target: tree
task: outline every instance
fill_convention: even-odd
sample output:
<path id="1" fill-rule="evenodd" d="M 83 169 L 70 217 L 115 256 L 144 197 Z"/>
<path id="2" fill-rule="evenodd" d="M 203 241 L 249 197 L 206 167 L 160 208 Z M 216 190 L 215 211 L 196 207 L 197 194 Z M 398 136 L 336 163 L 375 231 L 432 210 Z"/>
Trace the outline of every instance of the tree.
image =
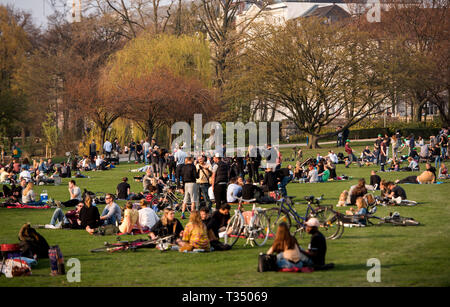
<path id="1" fill-rule="evenodd" d="M 252 92 L 253 101 L 264 99 L 276 111 L 295 123 L 298 129 L 310 136 L 310 147 L 318 147 L 318 139 L 336 134 L 337 133 L 321 134 L 322 129 L 338 118 L 345 118 L 344 128 L 349 127 L 370 116 L 378 114 L 384 110 L 383 103 L 389 98 L 383 91 L 386 80 L 384 72 L 378 64 L 381 60 L 376 47 L 366 34 L 360 33 L 348 26 L 343 28 L 338 24 L 325 25 L 320 19 L 309 18 L 290 21 L 284 26 L 259 26 L 252 29 L 253 38 L 249 40 L 241 65 L 241 77 L 236 84 L 242 84 L 245 93 Z"/>
<path id="2" fill-rule="evenodd" d="M 109 96 L 113 102 L 113 108 L 121 110 L 123 116 L 133 120 L 146 132 L 148 136 L 152 136 L 159 127 L 181 119 L 186 119 L 188 115 L 193 114 L 195 103 L 182 94 L 184 90 L 191 93 L 191 97 L 198 97 L 197 102 L 207 110 L 201 92 L 209 93 L 211 69 L 209 61 L 209 49 L 205 40 L 200 37 L 183 35 L 179 36 L 169 35 L 152 36 L 151 34 L 143 34 L 130 42 L 120 51 L 114 55 L 104 71 L 102 77 L 102 92 Z M 213 94 L 208 94 L 204 97 L 213 97 Z"/>

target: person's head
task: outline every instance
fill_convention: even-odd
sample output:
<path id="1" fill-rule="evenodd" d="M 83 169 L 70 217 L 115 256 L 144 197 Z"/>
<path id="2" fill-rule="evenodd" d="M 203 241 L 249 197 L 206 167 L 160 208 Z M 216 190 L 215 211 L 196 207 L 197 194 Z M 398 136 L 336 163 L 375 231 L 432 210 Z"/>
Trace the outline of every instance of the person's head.
<path id="1" fill-rule="evenodd" d="M 199 212 L 201 220 L 206 220 L 208 218 L 209 212 L 209 208 L 205 206 L 204 206 L 200 208 Z"/>
<path id="2" fill-rule="evenodd" d="M 371 173 L 371 175 L 376 175 L 376 171 L 374 170 L 372 170 Z"/>
<path id="3" fill-rule="evenodd" d="M 363 197 L 358 197 L 356 200 L 356 205 L 359 210 L 363 208 L 366 208 L 366 204 Z"/>
<path id="4" fill-rule="evenodd" d="M 84 203 L 88 208 L 91 207 L 92 203 L 92 198 L 88 195 L 87 194 L 84 198 Z"/>
<path id="5" fill-rule="evenodd" d="M 77 213 L 78 212 L 84 207 L 84 203 L 81 201 L 77 204 L 76 209 Z"/>
<path id="6" fill-rule="evenodd" d="M 193 227 L 203 227 L 203 223 L 199 212 L 195 210 L 194 210 L 190 212 L 189 222 L 191 223 L 195 226 Z"/>
<path id="7" fill-rule="evenodd" d="M 219 153 L 217 153 L 215 154 L 213 159 L 214 163 L 219 163 L 221 159 L 221 157 Z"/>
<path id="8" fill-rule="evenodd" d="M 175 213 L 173 209 L 171 208 L 165 208 L 163 212 L 163 216 L 161 217 L 161 221 L 164 226 L 165 226 L 173 221 L 174 221 L 175 217 Z"/>
<path id="9" fill-rule="evenodd" d="M 314 232 L 318 231 L 318 229 L 320 225 L 320 223 L 317 218 L 310 218 L 306 223 L 305 221 L 306 228 L 306 232 L 310 234 L 314 233 Z"/>
<path id="10" fill-rule="evenodd" d="M 237 180 L 237 178 L 236 177 L 232 177 L 229 182 L 231 184 L 235 184 Z"/>
<path id="11" fill-rule="evenodd" d="M 20 180 L 20 184 L 24 189 L 27 185 L 27 182 L 25 178 L 23 178 Z"/>
<path id="12" fill-rule="evenodd" d="M 246 184 L 253 184 L 253 180 L 251 178 L 247 178 L 246 180 Z"/>
<path id="13" fill-rule="evenodd" d="M 220 208 L 219 207 L 219 211 L 221 214 L 228 215 L 230 211 L 231 207 L 229 204 L 222 204 Z"/>
<path id="14" fill-rule="evenodd" d="M 131 201 L 127 201 L 126 205 L 126 209 L 132 209 L 133 207 L 133 202 Z"/>
<path id="15" fill-rule="evenodd" d="M 277 253 L 285 251 L 287 249 L 294 249 L 297 242 L 295 238 L 290 233 L 289 228 L 287 223 L 283 222 L 278 225 L 278 227 L 274 242 L 272 246 L 272 250 Z"/>
<path id="16" fill-rule="evenodd" d="M 193 160 L 193 158 L 191 157 L 186 157 L 185 159 L 185 163 L 188 164 L 192 164 Z"/>
<path id="17" fill-rule="evenodd" d="M 360 178 L 358 181 L 358 182 L 357 186 L 360 187 L 365 187 L 365 185 L 366 183 L 364 178 Z"/>
<path id="18" fill-rule="evenodd" d="M 76 186 L 76 184 L 75 180 L 70 180 L 68 185 L 71 189 Z"/>
<path id="19" fill-rule="evenodd" d="M 115 198 L 113 194 L 109 193 L 107 193 L 105 197 L 105 202 L 108 204 L 114 203 L 113 202 Z"/>
<path id="20" fill-rule="evenodd" d="M 127 182 L 128 180 L 128 178 L 127 177 L 123 177 L 122 180 L 123 182 Z"/>
<path id="21" fill-rule="evenodd" d="M 155 186 L 151 185 L 148 189 L 150 194 L 155 194 L 157 192 L 157 188 Z"/>
<path id="22" fill-rule="evenodd" d="M 147 208 L 148 204 L 148 201 L 144 200 L 146 199 L 142 199 L 141 198 L 140 203 L 141 208 Z"/>
<path id="23" fill-rule="evenodd" d="M 396 184 L 394 182 L 390 181 L 387 183 L 387 186 L 390 191 L 391 190 L 396 187 Z"/>
<path id="24" fill-rule="evenodd" d="M 27 183 L 26 187 L 23 192 L 24 195 L 28 194 L 28 192 L 32 190 L 34 185 L 33 182 L 31 182 L 31 181 Z"/>

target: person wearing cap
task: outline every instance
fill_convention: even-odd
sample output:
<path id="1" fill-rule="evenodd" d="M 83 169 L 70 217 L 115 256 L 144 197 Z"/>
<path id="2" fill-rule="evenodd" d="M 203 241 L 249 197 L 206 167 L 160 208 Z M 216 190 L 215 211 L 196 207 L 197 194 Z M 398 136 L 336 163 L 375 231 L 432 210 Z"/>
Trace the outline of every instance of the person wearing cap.
<path id="1" fill-rule="evenodd" d="M 319 267 L 325 265 L 325 260 L 327 248 L 326 244 L 326 240 L 322 233 L 318 230 L 320 225 L 318 218 L 312 218 L 305 222 L 306 228 L 306 232 L 311 235 L 311 240 L 308 246 L 308 250 L 302 250 L 302 253 L 309 257 L 309 259 L 312 263 L 312 267 Z"/>

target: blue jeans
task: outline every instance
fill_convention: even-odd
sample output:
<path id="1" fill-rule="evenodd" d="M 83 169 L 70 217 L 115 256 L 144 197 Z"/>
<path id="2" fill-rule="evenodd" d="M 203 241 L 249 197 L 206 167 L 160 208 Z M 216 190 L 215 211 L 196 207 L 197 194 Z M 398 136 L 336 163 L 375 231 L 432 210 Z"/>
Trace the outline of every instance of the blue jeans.
<path id="1" fill-rule="evenodd" d="M 199 190 L 201 194 L 202 194 L 205 200 L 207 207 L 211 210 L 212 207 L 212 203 L 210 199 L 208 194 L 208 190 L 210 185 L 207 183 L 203 183 L 205 184 L 199 184 Z"/>
<path id="2" fill-rule="evenodd" d="M 435 168 L 438 170 L 440 168 L 441 162 L 441 156 L 436 156 L 435 159 Z"/>
<path id="3" fill-rule="evenodd" d="M 286 268 L 290 269 L 295 267 L 300 269 L 305 266 L 312 266 L 313 262 L 309 259 L 306 261 L 305 262 L 301 261 L 294 263 L 284 258 L 283 252 L 277 254 L 277 262 L 276 260 L 277 266 L 281 269 Z"/>
<path id="4" fill-rule="evenodd" d="M 69 222 L 69 221 L 66 217 L 61 208 L 57 208 L 54 212 L 51 219 L 50 224 L 54 226 L 56 226 L 56 225 L 58 221 L 63 223 L 64 224 L 68 224 Z"/>
<path id="5" fill-rule="evenodd" d="M 286 187 L 288 183 L 292 180 L 293 176 L 291 175 L 287 176 L 285 176 L 280 183 L 280 187 L 281 193 L 283 197 L 287 197 L 287 192 Z"/>
<path id="6" fill-rule="evenodd" d="M 445 160 L 447 155 L 447 147 L 441 147 L 441 156 L 442 160 Z"/>
<path id="7" fill-rule="evenodd" d="M 110 225 L 108 224 L 115 225 L 116 223 L 116 219 L 117 221 L 116 215 L 113 215 L 109 218 L 104 220 L 104 225 Z M 101 215 L 102 216 L 104 216 L 108 214 L 109 212 L 109 210 L 105 207 Z M 120 222 L 119 220 L 118 222 Z"/>

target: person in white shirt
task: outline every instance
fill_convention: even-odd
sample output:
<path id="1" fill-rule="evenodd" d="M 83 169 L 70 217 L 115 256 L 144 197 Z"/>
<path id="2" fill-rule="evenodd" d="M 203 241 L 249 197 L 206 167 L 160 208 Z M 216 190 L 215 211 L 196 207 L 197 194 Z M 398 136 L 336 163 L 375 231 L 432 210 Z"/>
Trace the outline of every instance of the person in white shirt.
<path id="1" fill-rule="evenodd" d="M 310 165 L 309 168 L 308 177 L 307 175 L 308 182 L 313 183 L 319 182 L 319 178 L 317 170 L 315 169 L 313 165 Z"/>
<path id="2" fill-rule="evenodd" d="M 338 164 L 339 160 L 338 161 L 338 156 L 332 151 L 330 149 L 328 156 L 327 156 L 331 161 L 334 164 Z"/>
<path id="3" fill-rule="evenodd" d="M 145 164 L 148 164 L 149 162 L 148 157 L 147 157 L 149 153 L 151 145 L 148 141 L 148 136 L 145 140 L 145 141 L 142 145 L 144 154 L 144 158 Z"/>
<path id="4" fill-rule="evenodd" d="M 111 157 L 112 147 L 111 141 L 110 143 L 108 139 L 107 138 L 103 146 L 104 151 L 107 158 L 110 158 Z"/>
<path id="5" fill-rule="evenodd" d="M 23 170 L 19 175 L 19 182 L 22 178 L 26 179 L 27 182 L 30 182 L 31 180 L 31 173 L 27 170 Z"/>
<path id="6" fill-rule="evenodd" d="M 140 202 L 141 209 L 137 212 L 139 212 L 139 223 L 142 228 L 143 232 L 144 231 L 151 229 L 159 220 L 158 216 L 152 208 L 147 208 L 148 202 L 144 199 L 143 198 Z"/>
<path id="7" fill-rule="evenodd" d="M 236 183 L 236 178 L 232 178 L 230 181 L 230 183 L 227 189 L 227 202 L 229 203 L 233 203 L 238 202 L 238 198 L 242 192 L 242 187 Z"/>

